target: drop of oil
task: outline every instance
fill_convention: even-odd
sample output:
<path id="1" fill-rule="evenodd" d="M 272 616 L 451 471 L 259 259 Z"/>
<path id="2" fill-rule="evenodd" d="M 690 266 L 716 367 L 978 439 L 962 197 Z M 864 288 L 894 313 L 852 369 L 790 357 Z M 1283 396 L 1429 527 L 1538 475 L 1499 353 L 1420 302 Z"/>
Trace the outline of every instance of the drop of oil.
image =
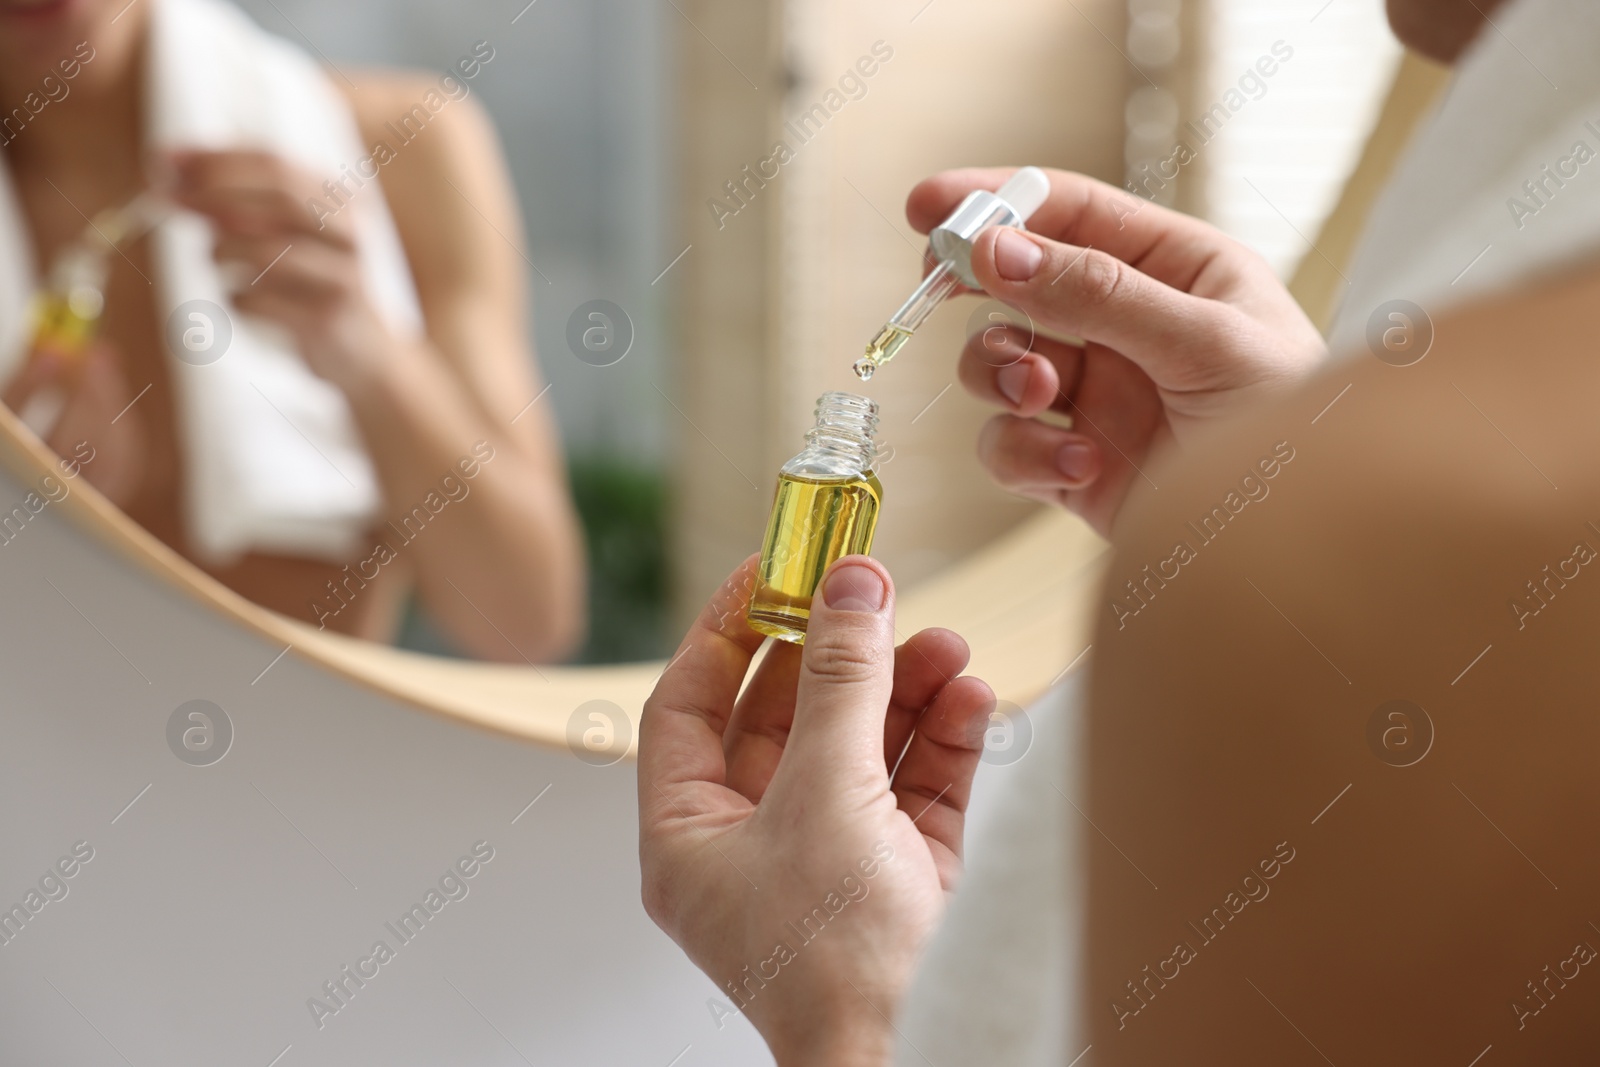
<path id="1" fill-rule="evenodd" d="M 853 369 L 858 378 L 864 381 L 869 381 L 873 376 L 877 368 L 876 364 L 866 358 L 862 358 L 853 365 Z"/>

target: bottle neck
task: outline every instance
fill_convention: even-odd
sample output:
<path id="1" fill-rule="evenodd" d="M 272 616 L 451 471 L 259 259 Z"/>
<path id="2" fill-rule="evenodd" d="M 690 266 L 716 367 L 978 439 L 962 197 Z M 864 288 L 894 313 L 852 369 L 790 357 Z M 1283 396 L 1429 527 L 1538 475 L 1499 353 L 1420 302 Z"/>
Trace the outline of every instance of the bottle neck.
<path id="1" fill-rule="evenodd" d="M 815 425 L 806 433 L 807 446 L 783 467 L 785 473 L 824 477 L 851 477 L 870 472 L 875 458 L 875 434 L 877 422 L 877 405 L 867 398 L 843 392 L 829 392 L 818 400 Z"/>

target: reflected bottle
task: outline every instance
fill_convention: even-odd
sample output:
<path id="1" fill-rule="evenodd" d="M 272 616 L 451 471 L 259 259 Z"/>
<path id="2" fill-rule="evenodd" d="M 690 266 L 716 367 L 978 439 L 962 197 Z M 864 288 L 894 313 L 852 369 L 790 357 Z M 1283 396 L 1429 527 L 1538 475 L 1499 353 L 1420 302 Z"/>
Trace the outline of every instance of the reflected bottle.
<path id="1" fill-rule="evenodd" d="M 748 617 L 749 625 L 759 632 L 791 643 L 803 643 L 814 592 L 828 566 L 843 556 L 870 552 L 881 505 L 882 487 L 874 471 L 877 405 L 866 398 L 843 392 L 829 392 L 818 400 L 815 426 L 806 433 L 807 446 L 781 467 Z"/>
<path id="2" fill-rule="evenodd" d="M 31 311 L 32 336 L 31 347 L 36 353 L 52 355 L 70 367 L 75 367 L 97 335 L 104 306 L 103 292 L 109 267 L 103 255 L 78 247 L 69 247 L 59 255 L 50 273 L 48 286 L 34 296 Z"/>

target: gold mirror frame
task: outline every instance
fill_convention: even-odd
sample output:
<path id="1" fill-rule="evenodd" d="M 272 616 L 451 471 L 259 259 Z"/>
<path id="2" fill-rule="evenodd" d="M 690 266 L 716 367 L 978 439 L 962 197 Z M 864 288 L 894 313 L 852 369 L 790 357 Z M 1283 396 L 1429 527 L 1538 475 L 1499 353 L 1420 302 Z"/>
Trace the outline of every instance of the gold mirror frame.
<path id="1" fill-rule="evenodd" d="M 320 630 L 255 605 L 203 572 L 138 525 L 86 483 L 80 482 L 52 509 L 132 565 L 215 613 L 219 623 L 244 629 L 350 681 L 418 708 L 551 746 L 566 746 L 567 721 L 576 706 L 595 698 L 616 702 L 635 720 L 666 661 L 600 666 L 505 666 L 449 659 L 396 649 Z M 1002 699 L 1024 704 L 1043 692 L 1068 664 L 1062 650 L 1086 646 L 1089 621 L 1081 606 L 1096 580 L 1103 543 L 1077 519 L 1046 511 L 947 572 L 901 595 L 897 623 L 903 635 L 931 625 L 958 625 L 974 648 L 974 671 L 991 680 Z M 11 412 L 0 406 L 0 461 L 24 484 L 33 485 L 56 471 L 56 457 Z"/>

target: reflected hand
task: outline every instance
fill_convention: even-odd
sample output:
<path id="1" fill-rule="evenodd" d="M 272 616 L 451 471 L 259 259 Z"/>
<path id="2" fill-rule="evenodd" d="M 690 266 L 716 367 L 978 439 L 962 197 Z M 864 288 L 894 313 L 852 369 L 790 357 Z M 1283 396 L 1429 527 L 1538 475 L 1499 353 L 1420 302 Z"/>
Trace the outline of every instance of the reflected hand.
<path id="1" fill-rule="evenodd" d="M 206 216 L 217 230 L 214 258 L 231 275 L 233 304 L 239 311 L 263 316 L 287 328 L 295 337 L 301 354 L 314 372 L 348 390 L 362 388 L 378 371 L 393 340 L 366 296 L 351 210 L 328 211 L 319 217 L 307 204 L 328 202 L 318 178 L 273 154 L 257 151 L 177 151 L 169 156 L 175 181 L 170 194 L 175 203 Z"/>
<path id="2" fill-rule="evenodd" d="M 987 684 L 958 674 L 969 658 L 965 642 L 947 630 L 924 630 L 895 650 L 892 583 L 878 562 L 851 556 L 830 568 L 814 604 L 804 647 L 775 643 L 743 692 L 739 690 L 762 638 L 743 622 L 756 559 L 747 560 L 701 614 L 643 709 L 638 767 L 644 904 L 649 914 L 717 984 L 730 1008 L 743 1010 L 768 1042 L 781 1066 L 883 1064 L 891 1054 L 889 1023 L 960 871 L 964 813 L 994 697 Z"/>
<path id="3" fill-rule="evenodd" d="M 1082 340 L 1074 343 L 1014 328 L 989 328 L 970 338 L 960 358 L 959 377 L 970 393 L 1005 410 L 986 424 L 979 441 L 979 456 L 996 482 L 1014 492 L 1065 507 L 1105 534 L 1150 454 L 1164 441 L 1182 440 L 1208 421 L 1224 417 L 1306 377 L 1327 354 L 1322 338 L 1260 255 L 1207 224 L 1082 175 L 1050 170 L 1051 194 L 1028 223 L 1029 232 L 997 227 L 980 234 L 973 247 L 972 269 L 988 294 L 1025 313 L 1039 330 Z M 937 225 L 972 189 L 996 190 L 1013 172 L 1007 169 L 949 171 L 923 181 L 909 194 L 907 217 L 923 233 Z M 1070 432 L 1037 418 L 1047 410 L 1074 419 Z"/>
<path id="4" fill-rule="evenodd" d="M 95 341 L 81 357 L 68 358 L 49 352 L 35 352 L 3 390 L 3 402 L 13 411 L 23 415 L 34 401 L 60 409 L 42 435 L 47 445 L 58 455 L 80 465 L 83 476 L 115 505 L 126 508 L 143 482 L 148 445 L 146 427 L 135 402 L 144 386 L 133 387 L 125 374 L 116 348 L 106 341 Z"/>

